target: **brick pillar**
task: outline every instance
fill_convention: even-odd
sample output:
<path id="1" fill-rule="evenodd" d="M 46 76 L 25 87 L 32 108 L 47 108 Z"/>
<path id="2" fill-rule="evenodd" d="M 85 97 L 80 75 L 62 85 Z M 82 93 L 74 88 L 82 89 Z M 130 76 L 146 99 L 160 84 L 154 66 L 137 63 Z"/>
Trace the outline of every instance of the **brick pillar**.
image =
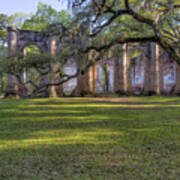
<path id="1" fill-rule="evenodd" d="M 156 44 L 154 43 L 150 43 L 150 57 L 151 61 L 150 68 L 150 79 L 151 81 L 149 89 L 150 87 L 150 91 L 151 95 L 157 94 L 156 93 Z"/>
<path id="2" fill-rule="evenodd" d="M 10 55 L 17 51 L 18 36 L 17 33 L 18 30 L 14 27 L 8 27 L 8 51 L 9 55 Z"/>
<path id="3" fill-rule="evenodd" d="M 51 86 L 49 89 L 49 96 L 51 97 L 55 97 L 62 96 L 63 94 L 63 89 L 62 85 L 60 86 Z M 49 40 L 49 50 L 50 54 L 54 56 L 56 55 L 57 45 L 57 38 L 55 37 L 51 37 Z M 53 83 L 60 81 L 59 74 L 54 74 L 53 72 L 53 79 L 50 81 Z M 53 71 L 54 71 L 58 70 L 56 69 L 58 65 L 57 63 L 53 64 L 52 65 Z M 47 78 L 48 80 L 48 77 L 44 77 Z"/>
<path id="4" fill-rule="evenodd" d="M 123 67 L 123 58 L 120 58 L 119 61 L 119 77 L 118 75 L 119 83 L 119 89 L 120 93 L 124 94 L 124 81 L 123 72 L 124 74 Z"/>
<path id="5" fill-rule="evenodd" d="M 96 94 L 96 84 L 97 78 L 96 77 L 97 75 L 96 70 L 96 66 L 95 64 L 92 68 L 92 78 L 93 76 L 92 81 L 93 88 L 92 91 L 93 89 L 93 94 Z"/>
<path id="6" fill-rule="evenodd" d="M 156 73 L 156 93 L 157 95 L 161 95 L 163 92 L 163 83 L 164 85 L 163 80 L 163 75 L 164 77 L 163 73 L 164 75 L 163 70 L 163 60 L 160 56 L 161 51 L 160 46 L 156 44 L 156 65 L 155 69 Z"/>
<path id="7" fill-rule="evenodd" d="M 152 62 L 153 60 L 151 54 L 151 44 L 146 44 L 145 51 L 143 55 L 144 67 L 144 95 L 150 95 L 152 92 L 152 82 L 153 84 L 152 78 L 153 74 L 152 76 L 152 69 L 151 65 L 152 67 Z"/>
<path id="8" fill-rule="evenodd" d="M 180 64 L 179 66 L 176 62 L 176 83 L 175 90 L 175 94 L 180 96 Z"/>
<path id="9" fill-rule="evenodd" d="M 8 55 L 10 56 L 14 54 L 15 52 L 16 54 L 18 42 L 18 30 L 14 27 L 8 27 Z M 16 77 L 11 75 L 12 74 L 7 74 L 7 86 L 6 93 L 9 94 L 15 94 L 13 93 L 17 94 L 19 90 L 18 85 L 18 81 Z"/>
<path id="10" fill-rule="evenodd" d="M 96 93 L 96 65 L 93 65 L 89 70 L 88 76 L 89 78 L 88 77 L 89 81 L 88 80 L 89 83 L 89 88 L 91 93 L 94 94 Z"/>
<path id="11" fill-rule="evenodd" d="M 123 46 L 123 89 L 124 93 L 128 94 L 132 93 L 132 89 L 131 74 L 131 62 L 129 57 L 128 56 L 128 46 L 129 45 L 125 44 Z"/>
<path id="12" fill-rule="evenodd" d="M 123 57 L 120 58 L 117 58 L 113 61 L 115 61 L 114 64 L 114 92 L 121 95 L 122 94 L 124 94 L 124 89 L 123 84 L 124 86 L 123 71 Z M 123 54 L 121 55 L 123 56 Z"/>
<path id="13" fill-rule="evenodd" d="M 119 83 L 119 77 L 120 79 L 119 73 L 120 61 L 117 57 L 115 60 L 114 58 L 114 65 L 113 63 L 114 69 L 114 92 L 116 93 L 117 91 L 117 94 L 120 88 Z"/>

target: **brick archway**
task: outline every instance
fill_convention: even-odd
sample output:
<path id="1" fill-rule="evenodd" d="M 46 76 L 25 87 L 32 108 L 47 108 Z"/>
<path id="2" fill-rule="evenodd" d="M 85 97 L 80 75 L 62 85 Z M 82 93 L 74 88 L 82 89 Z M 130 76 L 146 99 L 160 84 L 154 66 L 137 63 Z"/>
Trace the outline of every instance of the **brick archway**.
<path id="1" fill-rule="evenodd" d="M 45 35 L 41 33 L 36 31 L 22 30 L 18 29 L 14 27 L 8 27 L 8 50 L 9 54 L 10 54 L 15 51 L 22 51 L 24 48 L 25 47 L 31 44 L 35 45 L 36 46 L 40 49 L 41 52 L 50 52 L 51 47 L 50 38 Z"/>
<path id="2" fill-rule="evenodd" d="M 49 54 L 55 55 L 57 50 L 57 38 L 53 37 L 46 36 L 45 34 L 35 31 L 26 30 L 22 30 L 15 27 L 8 27 L 8 54 L 10 55 L 17 51 L 22 52 L 23 52 L 24 48 L 30 45 L 35 45 L 39 49 L 41 53 L 51 53 Z M 7 83 L 7 93 L 16 92 L 17 92 L 16 86 L 17 82 L 15 78 L 12 75 L 8 74 Z"/>

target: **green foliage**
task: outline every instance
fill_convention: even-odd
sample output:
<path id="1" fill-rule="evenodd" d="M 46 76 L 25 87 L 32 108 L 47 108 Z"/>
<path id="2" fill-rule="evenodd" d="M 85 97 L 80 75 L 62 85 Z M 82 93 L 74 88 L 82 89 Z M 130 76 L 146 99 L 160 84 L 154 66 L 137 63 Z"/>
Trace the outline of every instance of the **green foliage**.
<path id="1" fill-rule="evenodd" d="M 5 58 L 6 58 L 8 54 L 7 50 L 8 51 L 7 47 L 1 46 L 0 47 L 0 71 L 2 74 L 3 70 L 3 65 L 2 65 Z"/>
<path id="2" fill-rule="evenodd" d="M 12 25 L 16 27 L 21 29 L 23 26 L 26 20 L 32 16 L 32 14 L 27 14 L 22 12 L 18 12 L 9 17 L 13 20 L 13 21 Z"/>
<path id="3" fill-rule="evenodd" d="M 9 16 L 5 14 L 0 14 L 0 44 L 1 44 L 5 45 L 3 44 L 7 43 L 7 32 L 8 34 L 7 30 L 8 26 L 16 26 L 17 28 L 21 28 L 23 25 L 25 21 L 30 15 L 25 13 L 18 12 L 14 14 L 10 16 Z"/>
<path id="4" fill-rule="evenodd" d="M 69 3 L 70 4 L 74 3 L 76 5 L 72 8 L 78 9 L 75 14 L 78 24 L 83 24 L 84 22 L 91 31 L 93 35 L 93 39 L 91 39 L 91 44 L 97 47 L 97 45 L 102 46 L 105 44 L 113 44 L 117 39 L 124 40 L 122 39 L 134 38 L 155 37 L 159 39 L 159 43 L 163 49 L 167 51 L 171 55 L 173 59 L 180 63 L 179 55 L 180 41 L 180 28 L 179 23 L 180 19 L 179 12 L 180 4 L 179 0 L 159 0 L 155 1 L 145 0 L 128 0 L 129 5 L 127 7 L 124 0 L 118 0 L 116 1 L 112 0 L 100 1 L 102 0 L 90 1 L 80 1 L 82 0 L 76 1 L 70 0 Z M 81 2 L 85 2 L 81 6 Z M 156 41 L 152 39 L 153 43 Z M 127 10 L 131 9 L 132 11 Z"/>
<path id="5" fill-rule="evenodd" d="M 0 45 L 4 44 L 7 40 L 7 28 L 11 23 L 12 25 L 12 18 L 7 16 L 8 15 L 2 14 L 0 14 Z"/>
<path id="6" fill-rule="evenodd" d="M 24 56 L 24 54 L 20 52 L 16 52 L 10 56 L 4 58 L 1 65 L 1 71 L 5 73 L 12 72 L 20 74 L 24 72 L 24 69 L 28 69 L 30 70 L 31 68 L 38 69 L 38 68 L 41 69 L 45 64 L 54 63 L 56 59 L 56 58 L 52 56 L 49 54 L 44 54 L 46 53 L 40 54 L 34 54 L 34 52 L 29 54 L 26 56 Z"/>
<path id="7" fill-rule="evenodd" d="M 23 29 L 30 30 L 42 31 L 43 30 L 48 26 L 51 24 L 56 24 L 60 23 L 65 24 L 70 21 L 71 17 L 67 11 L 63 11 L 59 12 L 54 9 L 49 5 L 44 4 L 41 2 L 39 2 L 37 11 L 33 16 L 32 14 L 31 18 L 26 20 L 22 27 Z"/>
<path id="8" fill-rule="evenodd" d="M 39 48 L 37 46 L 33 45 L 30 45 L 24 48 L 25 54 L 26 56 L 34 54 L 35 55 L 39 55 L 40 53 Z"/>

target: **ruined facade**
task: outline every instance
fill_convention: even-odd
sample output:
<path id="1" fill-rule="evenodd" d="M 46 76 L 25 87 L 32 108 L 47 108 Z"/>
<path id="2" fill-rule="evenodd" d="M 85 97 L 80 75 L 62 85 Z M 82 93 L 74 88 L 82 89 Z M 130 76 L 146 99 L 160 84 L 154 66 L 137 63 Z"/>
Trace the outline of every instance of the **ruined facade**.
<path id="1" fill-rule="evenodd" d="M 164 52 L 162 54 L 162 49 L 158 45 L 154 43 L 150 43 L 143 46 L 141 55 L 137 58 L 133 59 L 129 55 L 131 46 L 125 43 L 122 47 L 123 51 L 118 59 L 116 58 L 99 61 L 99 62 L 88 70 L 85 74 L 71 80 L 59 87 L 51 87 L 47 90 L 50 96 L 56 96 L 69 95 L 80 96 L 88 94 L 94 95 L 108 93 L 113 94 L 115 93 L 121 95 L 160 95 L 164 94 L 169 95 L 180 95 L 180 66 L 170 58 L 168 54 Z M 30 31 L 19 30 L 15 28 L 8 28 L 8 42 L 9 54 L 15 51 L 22 51 L 26 46 L 31 44 L 35 45 L 39 48 L 41 52 L 48 52 L 55 56 L 57 49 L 57 42 L 56 38 L 52 37 L 47 37 L 38 32 Z M 73 64 L 69 63 L 64 68 L 64 72 L 70 75 L 75 73 L 78 65 L 74 63 Z M 8 84 L 12 84 L 14 80 L 9 76 L 8 80 Z M 47 83 L 47 77 L 42 78 L 42 83 Z"/>
<path id="2" fill-rule="evenodd" d="M 8 30 L 8 54 L 10 55 L 16 52 L 16 51 L 23 52 L 26 47 L 30 45 L 34 45 L 38 48 L 41 53 L 49 53 L 53 55 L 57 54 L 56 53 L 57 46 L 57 42 L 56 38 L 52 37 L 49 37 L 41 33 L 35 31 L 23 30 L 18 29 L 14 27 L 9 27 Z M 16 78 L 9 74 L 8 77 L 7 88 L 7 92 L 19 91 L 19 90 L 17 86 L 18 83 Z M 60 87 L 53 87 L 49 88 L 43 89 L 40 95 L 41 96 L 56 96 L 61 94 L 62 93 L 56 94 L 56 89 L 57 91 L 57 92 L 62 91 Z M 49 81 L 46 75 L 44 76 L 42 76 L 40 82 L 40 86 L 43 86 L 50 82 Z"/>

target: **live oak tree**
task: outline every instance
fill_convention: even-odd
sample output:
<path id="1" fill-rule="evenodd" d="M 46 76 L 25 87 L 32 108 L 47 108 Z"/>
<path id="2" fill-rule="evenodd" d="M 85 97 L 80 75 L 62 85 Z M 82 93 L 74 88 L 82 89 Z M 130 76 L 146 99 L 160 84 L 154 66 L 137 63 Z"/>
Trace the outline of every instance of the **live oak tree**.
<path id="1" fill-rule="evenodd" d="M 149 43 L 153 42 L 156 43 L 170 55 L 173 60 L 180 64 L 180 0 L 156 0 L 152 1 L 148 0 L 68 0 L 68 7 L 72 7 L 73 17 L 73 21 L 67 25 L 55 24 L 49 27 L 48 29 L 51 35 L 55 34 L 59 36 L 61 45 L 69 49 L 67 56 L 68 55 L 74 59 L 80 59 L 84 62 L 80 62 L 81 66 L 78 67 L 77 73 L 71 76 L 66 76 L 66 79 L 62 79 L 62 81 L 48 85 L 48 86 L 55 85 L 59 85 L 72 78 L 80 74 L 84 74 L 88 68 L 104 57 L 110 57 L 115 54 L 119 55 L 122 49 L 120 45 L 127 43 Z M 84 58 L 88 56 L 89 58 Z"/>
<path id="2" fill-rule="evenodd" d="M 140 42 L 154 42 L 160 45 L 166 52 L 170 54 L 175 61 L 180 64 L 180 55 L 179 51 L 180 45 L 180 0 L 156 0 L 152 1 L 148 0 L 73 0 L 69 0 L 68 2 L 72 7 L 80 24 L 86 24 L 89 29 L 86 37 L 90 39 L 91 43 L 90 45 L 86 47 L 86 52 L 91 49 L 98 51 L 111 48 L 113 46 L 118 44 Z M 95 45 L 98 39 L 102 40 L 98 42 L 98 46 Z"/>

